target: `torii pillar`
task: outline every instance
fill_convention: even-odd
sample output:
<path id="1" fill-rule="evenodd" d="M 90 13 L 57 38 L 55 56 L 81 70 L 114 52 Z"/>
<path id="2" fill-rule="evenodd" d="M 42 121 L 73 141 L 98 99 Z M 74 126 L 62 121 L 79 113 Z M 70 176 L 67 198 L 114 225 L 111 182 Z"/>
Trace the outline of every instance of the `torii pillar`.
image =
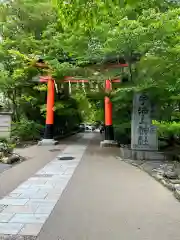
<path id="1" fill-rule="evenodd" d="M 105 125 L 105 140 L 113 141 L 114 139 L 113 123 L 112 118 L 112 103 L 109 97 L 106 96 L 105 99 L 105 123 L 104 121 Z M 112 89 L 112 87 L 111 80 L 106 80 L 105 85 L 105 90 L 107 93 L 111 91 Z"/>
<path id="2" fill-rule="evenodd" d="M 113 127 L 112 114 L 112 103 L 109 97 L 107 96 L 106 96 L 104 101 L 105 107 L 104 109 L 105 113 L 105 122 L 104 120 L 105 128 L 105 140 L 103 141 L 101 141 L 100 145 L 101 147 L 105 147 L 116 146 L 117 144 L 114 140 L 114 132 Z M 112 90 L 112 86 L 111 79 L 110 81 L 109 79 L 105 81 L 105 90 L 107 93 L 111 91 Z"/>
<path id="3" fill-rule="evenodd" d="M 53 136 L 54 138 L 54 109 L 55 91 L 55 87 L 54 80 L 52 77 L 48 77 L 48 78 L 43 81 L 46 81 L 47 83 L 47 97 L 46 114 L 46 122 L 44 134 L 44 138 L 39 143 L 39 145 L 54 145 L 57 143 L 54 139 Z"/>

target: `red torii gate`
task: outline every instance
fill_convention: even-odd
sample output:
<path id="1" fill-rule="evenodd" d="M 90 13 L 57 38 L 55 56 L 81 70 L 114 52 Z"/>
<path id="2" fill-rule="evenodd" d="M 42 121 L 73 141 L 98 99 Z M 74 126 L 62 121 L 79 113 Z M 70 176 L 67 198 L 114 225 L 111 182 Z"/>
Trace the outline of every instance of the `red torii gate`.
<path id="1" fill-rule="evenodd" d="M 54 110 L 55 90 L 55 81 L 52 77 L 51 75 L 47 76 L 41 76 L 38 81 L 38 82 L 43 83 L 47 83 L 48 87 L 47 88 L 47 97 L 46 118 L 46 122 L 44 136 L 43 141 L 42 139 L 41 144 L 54 144 L 55 142 L 53 138 L 54 118 Z M 112 103 L 109 97 L 105 96 L 105 122 L 104 120 L 105 127 L 105 140 L 108 141 L 113 141 L 114 139 L 113 123 L 112 118 Z M 109 93 L 112 89 L 112 83 L 119 83 L 122 81 L 119 79 L 109 79 L 105 81 L 105 91 Z M 77 79 L 73 77 L 65 77 L 64 81 L 62 82 L 67 83 L 67 82 L 76 83 L 87 83 L 90 81 L 82 79 Z M 116 68 L 128 67 L 128 64 L 114 64 L 110 67 Z M 42 63 L 37 63 L 36 66 L 42 68 L 46 68 L 44 64 Z"/>

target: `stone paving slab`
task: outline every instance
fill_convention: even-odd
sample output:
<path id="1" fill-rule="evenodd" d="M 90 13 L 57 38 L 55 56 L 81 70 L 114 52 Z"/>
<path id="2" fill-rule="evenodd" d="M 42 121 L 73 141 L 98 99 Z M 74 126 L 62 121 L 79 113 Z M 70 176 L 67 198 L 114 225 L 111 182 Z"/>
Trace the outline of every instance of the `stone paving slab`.
<path id="1" fill-rule="evenodd" d="M 93 136 L 93 134 L 88 134 L 86 141 L 81 144 L 76 143 L 68 146 L 53 160 L 47 164 L 33 176 L 31 177 L 2 199 L 0 201 L 0 239 L 6 239 L 6 235 L 10 236 L 7 239 L 21 239 L 22 236 L 25 237 L 37 236 L 46 220 L 48 218 L 73 174 L 81 159 L 87 147 L 89 141 Z M 66 155 L 73 157 L 73 160 L 67 161 L 59 160 L 59 157 L 68 156 Z"/>
<path id="2" fill-rule="evenodd" d="M 19 233 L 21 235 L 26 235 L 24 236 L 32 235 L 37 236 L 41 229 L 43 225 L 44 224 L 40 224 L 36 223 L 37 224 L 25 224 L 24 226 Z"/>
<path id="3" fill-rule="evenodd" d="M 0 205 L 9 205 L 18 206 L 22 206 L 26 204 L 29 200 L 30 199 L 25 199 L 11 198 L 7 198 L 9 197 L 5 198 L 7 197 L 4 198 L 0 200 Z"/>
<path id="4" fill-rule="evenodd" d="M 9 222 L 5 223 L 0 223 L 0 233 L 3 234 L 18 234 L 19 231 L 23 228 L 23 224 L 21 223 L 12 223 Z"/>
<path id="5" fill-rule="evenodd" d="M 34 204 L 31 205 L 17 206 L 8 205 L 10 206 L 5 207 L 3 213 L 14 213 L 12 214 L 17 213 L 17 214 L 19 213 L 23 213 L 27 214 L 31 213 L 31 214 L 35 213 L 39 213 L 37 212 L 39 205 L 37 204 L 32 205 Z"/>
<path id="6" fill-rule="evenodd" d="M 0 222 L 3 223 L 7 223 L 8 222 L 13 218 L 14 214 L 15 213 L 6 213 L 2 212 L 4 213 L 0 213 Z"/>
<path id="7" fill-rule="evenodd" d="M 16 214 L 9 220 L 11 221 L 6 221 L 6 222 L 10 223 L 14 223 L 31 224 L 41 223 L 43 224 L 48 217 L 50 215 L 48 214 L 41 213 L 37 214 L 32 214 L 18 213 L 20 214 Z M 0 219 L 1 221 L 1 217 Z"/>

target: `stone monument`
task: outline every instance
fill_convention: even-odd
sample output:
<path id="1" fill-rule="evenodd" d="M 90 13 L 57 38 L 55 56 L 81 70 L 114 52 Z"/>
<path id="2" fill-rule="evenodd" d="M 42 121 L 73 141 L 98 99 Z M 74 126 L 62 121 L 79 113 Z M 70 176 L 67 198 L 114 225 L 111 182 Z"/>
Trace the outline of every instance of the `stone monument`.
<path id="1" fill-rule="evenodd" d="M 155 159 L 153 160 L 162 158 L 158 152 L 158 140 L 156 127 L 152 125 L 152 117 L 154 114 L 154 110 L 153 105 L 152 105 L 148 94 L 146 93 L 134 93 L 133 104 L 132 118 L 131 125 L 131 156 L 134 160 L 135 159 L 143 160 L 144 159 L 148 160 Z"/>

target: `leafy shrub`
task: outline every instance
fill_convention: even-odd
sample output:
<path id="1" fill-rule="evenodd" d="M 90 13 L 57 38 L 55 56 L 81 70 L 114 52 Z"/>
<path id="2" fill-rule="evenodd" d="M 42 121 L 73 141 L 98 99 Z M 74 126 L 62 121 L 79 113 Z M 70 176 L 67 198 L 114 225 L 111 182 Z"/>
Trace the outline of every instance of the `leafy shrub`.
<path id="1" fill-rule="evenodd" d="M 43 130 L 43 126 L 42 125 L 37 123 L 33 121 L 30 121 L 26 119 L 23 119 L 18 122 L 14 123 L 12 129 L 12 137 L 21 141 L 37 140 L 40 139 L 42 130 Z"/>
<path id="2" fill-rule="evenodd" d="M 168 138 L 172 137 L 170 136 L 179 137 L 180 135 L 180 122 L 174 122 L 176 121 L 171 122 L 163 121 L 159 122 L 157 121 L 153 121 L 153 125 L 157 126 L 158 133 L 159 137 Z"/>
<path id="3" fill-rule="evenodd" d="M 160 140 L 165 140 L 167 142 L 168 146 L 173 146 L 180 143 L 180 122 L 176 122 L 174 121 L 170 122 L 164 121 L 159 122 L 157 121 L 153 121 L 153 125 L 157 126 L 158 136 Z"/>

